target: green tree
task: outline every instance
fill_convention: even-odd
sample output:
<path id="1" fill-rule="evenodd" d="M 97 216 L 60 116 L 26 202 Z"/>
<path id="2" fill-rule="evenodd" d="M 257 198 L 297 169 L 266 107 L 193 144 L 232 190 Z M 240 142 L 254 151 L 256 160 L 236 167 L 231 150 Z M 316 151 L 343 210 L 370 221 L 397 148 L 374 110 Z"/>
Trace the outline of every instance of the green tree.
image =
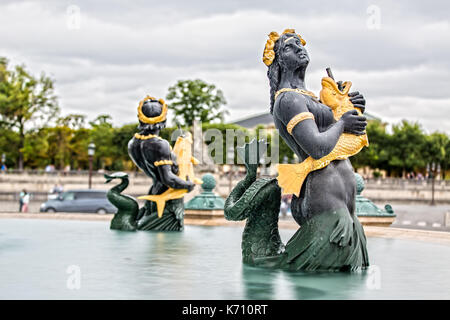
<path id="1" fill-rule="evenodd" d="M 229 112 L 221 110 L 221 106 L 227 104 L 222 91 L 212 84 L 210 84 L 198 79 L 196 80 L 181 80 L 169 88 L 166 98 L 170 105 L 171 109 L 175 111 L 175 116 L 181 116 L 184 125 L 192 126 L 194 120 L 199 120 L 205 123 L 211 122 L 215 120 L 219 120 L 223 121 L 224 115 Z"/>
<path id="2" fill-rule="evenodd" d="M 53 159 L 51 153 L 49 153 L 49 149 L 50 150 L 54 152 L 58 149 L 53 145 L 50 149 L 49 140 L 49 132 L 50 128 L 40 128 L 42 129 L 31 130 L 27 132 L 25 141 L 23 149 L 24 165 L 29 168 L 36 169 L 45 167 Z"/>
<path id="3" fill-rule="evenodd" d="M 6 58 L 0 58 L 0 120 L 3 125 L 18 131 L 19 136 L 18 143 L 18 167 L 22 171 L 24 163 L 23 154 L 25 143 L 25 136 L 28 130 L 44 126 L 59 113 L 59 109 L 54 91 L 53 80 L 42 73 L 39 77 L 35 77 L 28 72 L 24 66 L 15 66 L 13 70 L 8 69 L 8 62 Z M 35 128 L 30 128 L 33 124 Z"/>
<path id="4" fill-rule="evenodd" d="M 127 124 L 122 126 L 118 128 L 114 128 L 113 132 L 112 143 L 114 147 L 112 151 L 114 160 L 112 166 L 112 170 L 122 170 L 126 169 L 128 170 L 135 169 L 134 163 L 131 160 L 128 155 L 128 143 L 133 136 L 137 131 L 137 123 L 133 124 Z"/>
<path id="5" fill-rule="evenodd" d="M 107 115 L 99 115 L 95 120 L 90 122 L 91 130 L 90 140 L 96 145 L 95 155 L 96 163 L 96 168 L 109 169 L 113 163 L 113 157 L 115 146 L 113 145 L 113 141 L 114 129 L 112 124 L 112 120 L 111 116 Z"/>
<path id="6" fill-rule="evenodd" d="M 364 148 L 356 155 L 350 158 L 353 166 L 357 168 L 368 166 L 374 169 L 382 169 L 389 171 L 389 157 L 390 143 L 391 136 L 386 131 L 387 124 L 377 120 L 372 120 L 368 122 L 366 129 L 370 146 Z"/>
<path id="7" fill-rule="evenodd" d="M 450 169 L 450 139 L 448 139 L 445 148 L 445 160 L 444 165 L 442 169 L 443 169 L 443 177 L 445 180 L 446 176 L 447 170 Z"/>
<path id="8" fill-rule="evenodd" d="M 91 141 L 90 138 L 91 134 L 91 130 L 83 127 L 73 131 L 72 137 L 70 141 L 70 151 L 71 155 L 70 160 L 71 158 L 70 164 L 72 169 L 87 169 L 89 161 L 88 152 L 88 145 Z"/>
<path id="9" fill-rule="evenodd" d="M 59 125 L 66 126 L 72 129 L 77 130 L 85 127 L 86 117 L 85 115 L 77 114 L 69 114 L 68 116 L 62 117 L 57 120 L 57 124 Z"/>
<path id="10" fill-rule="evenodd" d="M 389 145 L 389 159 L 388 163 L 390 167 L 400 175 L 418 168 L 422 168 L 426 166 L 426 137 L 422 130 L 421 126 L 416 122 L 414 123 L 404 120 L 399 124 L 393 126 L 393 133 Z"/>
<path id="11" fill-rule="evenodd" d="M 71 141 L 73 133 L 73 130 L 67 126 L 57 126 L 47 129 L 48 133 L 47 140 L 48 140 L 49 148 L 48 152 L 49 156 L 52 160 L 51 162 L 55 164 L 55 167 L 61 170 L 67 165 L 69 165 L 71 161 Z"/>
<path id="12" fill-rule="evenodd" d="M 436 132 L 427 136 L 426 139 L 425 158 L 427 163 L 432 163 L 439 164 L 441 168 L 441 172 L 445 178 L 445 172 L 447 168 L 448 161 L 448 157 L 447 153 L 448 151 L 449 139 L 447 135 L 443 133 Z"/>
<path id="13" fill-rule="evenodd" d="M 2 127 L 0 124 L 0 158 L 4 153 L 5 157 L 5 163 L 8 168 L 12 168 L 16 166 L 19 154 L 18 150 L 19 142 L 19 136 L 17 132 L 8 128 L 9 127 Z"/>

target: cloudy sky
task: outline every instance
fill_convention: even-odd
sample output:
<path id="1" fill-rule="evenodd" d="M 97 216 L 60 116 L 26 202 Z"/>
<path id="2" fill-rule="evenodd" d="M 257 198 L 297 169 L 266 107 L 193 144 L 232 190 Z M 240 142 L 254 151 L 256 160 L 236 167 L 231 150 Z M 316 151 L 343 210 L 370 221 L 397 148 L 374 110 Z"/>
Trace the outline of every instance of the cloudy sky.
<path id="1" fill-rule="evenodd" d="M 167 1 L 10 1 L 0 0 L 0 56 L 7 56 L 12 64 L 24 64 L 35 74 L 44 71 L 55 79 L 57 92 L 63 115 L 71 113 L 86 114 L 90 120 L 100 113 L 112 115 L 115 125 L 135 122 L 137 102 L 147 94 L 165 98 L 167 88 L 181 79 L 200 79 L 215 84 L 223 90 L 228 103 L 226 107 L 230 112 L 227 121 L 268 111 L 269 105 L 269 88 L 265 66 L 261 59 L 265 42 L 270 31 L 282 32 L 285 28 L 295 28 L 306 41 L 311 60 L 307 77 L 307 88 L 319 94 L 321 77 L 325 76 L 325 68 L 330 66 L 337 80 L 352 80 L 354 89 L 363 93 L 367 101 L 367 111 L 390 123 L 397 123 L 402 119 L 419 121 L 428 132 L 439 130 L 450 133 L 450 36 L 449 20 L 450 3 L 446 1 L 281 1 L 237 1 L 233 0 Z"/>

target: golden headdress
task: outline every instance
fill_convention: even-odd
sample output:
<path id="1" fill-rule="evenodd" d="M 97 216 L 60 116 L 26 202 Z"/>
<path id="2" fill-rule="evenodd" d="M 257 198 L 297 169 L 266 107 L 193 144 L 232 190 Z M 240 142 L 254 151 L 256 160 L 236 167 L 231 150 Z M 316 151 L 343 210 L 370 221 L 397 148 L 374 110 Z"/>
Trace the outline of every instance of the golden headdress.
<path id="1" fill-rule="evenodd" d="M 277 40 L 281 37 L 278 33 L 273 31 L 269 34 L 269 38 L 266 43 L 263 55 L 263 62 L 267 65 L 265 66 L 270 66 L 275 58 L 275 56 L 274 47 Z M 295 30 L 293 29 L 285 29 L 282 35 L 287 33 L 291 33 L 295 34 Z M 306 41 L 298 34 L 297 34 L 303 46 L 306 45 Z"/>
<path id="2" fill-rule="evenodd" d="M 143 100 L 140 101 L 138 108 L 138 117 L 140 121 L 149 124 L 153 124 L 161 122 L 166 120 L 167 109 L 168 109 L 167 105 L 163 99 L 159 99 L 159 100 L 155 98 L 150 96 L 146 96 Z M 162 111 L 160 115 L 155 117 L 149 117 L 145 116 L 142 110 L 142 105 L 147 101 L 158 101 L 162 106 Z"/>

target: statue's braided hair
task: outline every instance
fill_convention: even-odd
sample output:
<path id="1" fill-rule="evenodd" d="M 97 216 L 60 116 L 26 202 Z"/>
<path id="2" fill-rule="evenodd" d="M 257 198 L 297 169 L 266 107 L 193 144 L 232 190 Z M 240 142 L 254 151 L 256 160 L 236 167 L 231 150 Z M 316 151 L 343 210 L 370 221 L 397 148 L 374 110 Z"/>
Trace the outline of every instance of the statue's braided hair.
<path id="1" fill-rule="evenodd" d="M 278 62 L 278 58 L 277 55 L 273 62 L 268 68 L 267 75 L 269 79 L 270 91 L 270 112 L 272 115 L 275 101 L 275 94 L 278 90 L 278 88 L 280 80 L 280 66 Z"/>
<path id="2" fill-rule="evenodd" d="M 278 91 L 281 73 L 280 59 L 278 52 L 280 48 L 282 41 L 280 41 L 285 35 L 284 33 L 275 43 L 273 50 L 275 54 L 273 61 L 268 67 L 267 75 L 269 79 L 270 91 L 270 112 L 272 115 L 275 101 L 275 93 Z"/>
<path id="3" fill-rule="evenodd" d="M 269 39 L 267 40 L 263 55 L 263 61 L 268 67 L 267 75 L 269 79 L 270 89 L 270 112 L 272 115 L 275 101 L 275 94 L 278 90 L 279 86 L 281 71 L 280 57 L 279 57 L 278 53 L 280 49 L 281 45 L 285 39 L 289 37 L 296 36 L 300 38 L 302 45 L 306 45 L 306 41 L 298 34 L 296 34 L 294 29 L 287 29 L 280 35 L 274 31 L 269 34 Z"/>

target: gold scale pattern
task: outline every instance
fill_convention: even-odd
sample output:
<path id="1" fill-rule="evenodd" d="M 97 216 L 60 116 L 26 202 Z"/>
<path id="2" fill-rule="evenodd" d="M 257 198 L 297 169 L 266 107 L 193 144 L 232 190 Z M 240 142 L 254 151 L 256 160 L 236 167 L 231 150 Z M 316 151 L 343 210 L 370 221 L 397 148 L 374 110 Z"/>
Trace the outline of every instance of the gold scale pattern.
<path id="1" fill-rule="evenodd" d="M 367 134 L 357 136 L 352 134 L 343 133 L 340 137 L 335 147 L 328 155 L 316 160 L 311 157 L 309 157 L 299 164 L 278 164 L 278 182 L 282 190 L 282 194 L 292 194 L 299 195 L 302 185 L 307 176 L 310 172 L 324 168 L 334 160 L 344 160 L 360 152 L 363 147 L 369 145 Z M 339 120 L 342 114 L 350 110 L 355 109 L 361 114 L 360 110 L 354 107 L 349 98 L 348 93 L 351 86 L 351 82 L 345 82 L 343 86 L 343 91 L 339 90 L 337 85 L 333 79 L 326 77 L 322 79 L 322 89 L 320 95 L 321 101 L 332 109 L 335 119 Z M 294 117 L 289 123 L 287 129 L 291 135 L 295 125 L 306 119 L 311 119 L 311 117 L 306 111 Z M 292 89 L 288 91 L 294 91 L 300 94 L 304 94 Z"/>

